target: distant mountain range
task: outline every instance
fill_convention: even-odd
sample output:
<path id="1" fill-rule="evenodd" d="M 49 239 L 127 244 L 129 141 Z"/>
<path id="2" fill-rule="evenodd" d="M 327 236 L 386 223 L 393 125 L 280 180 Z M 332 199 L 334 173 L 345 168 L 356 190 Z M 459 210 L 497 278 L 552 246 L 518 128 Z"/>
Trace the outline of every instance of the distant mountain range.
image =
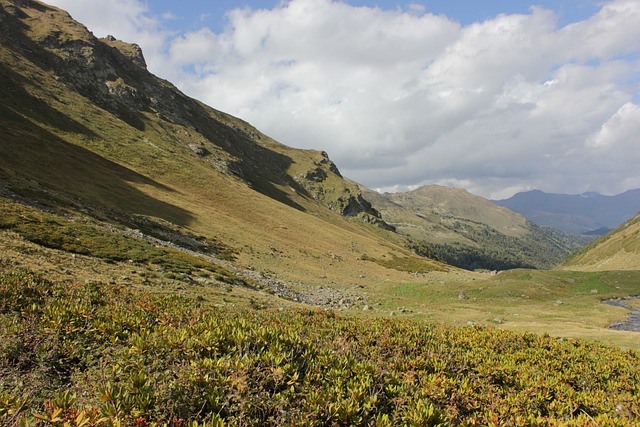
<path id="1" fill-rule="evenodd" d="M 495 200 L 494 203 L 521 214 L 536 224 L 554 228 L 567 232 L 584 234 L 603 235 L 615 228 L 632 217 L 640 211 L 640 189 L 634 189 L 614 196 L 607 196 L 594 192 L 590 192 L 578 195 L 574 195 L 547 193 L 537 190 L 518 193 L 510 198 L 501 200 Z"/>
<path id="2" fill-rule="evenodd" d="M 432 185 L 418 188 L 409 192 L 381 194 L 362 188 L 364 196 L 382 216 L 384 221 L 412 240 L 414 250 L 428 256 L 434 256 L 450 264 L 467 269 L 480 269 L 501 270 L 520 267 L 537 268 L 548 268 L 556 264 L 571 252 L 588 242 L 590 238 L 539 226 L 506 208 L 498 206 L 488 200 L 470 193 L 463 189 Z"/>

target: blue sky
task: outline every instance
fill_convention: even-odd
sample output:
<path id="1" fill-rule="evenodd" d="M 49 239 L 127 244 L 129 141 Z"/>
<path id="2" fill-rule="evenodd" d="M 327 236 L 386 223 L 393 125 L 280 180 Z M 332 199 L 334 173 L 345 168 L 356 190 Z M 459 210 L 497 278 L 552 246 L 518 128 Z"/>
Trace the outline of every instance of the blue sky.
<path id="1" fill-rule="evenodd" d="M 590 191 L 615 194 L 640 185 L 640 0 L 495 0 L 491 1 L 419 0 L 410 1 L 323 0 L 255 1 L 155 0 L 50 0 L 51 4 L 63 7 L 98 36 L 110 35 L 142 46 L 150 71 L 176 84 L 184 93 L 245 120 L 278 141 L 291 146 L 327 151 L 344 175 L 371 188 L 387 191 L 405 190 L 429 183 L 462 188 L 489 198 L 502 198 L 529 189 L 575 194 Z"/>
<path id="2" fill-rule="evenodd" d="M 499 14 L 529 13 L 531 5 L 537 5 L 556 11 L 559 23 L 561 26 L 584 19 L 599 9 L 600 0 L 572 0 L 568 1 L 552 0 L 540 0 L 536 1 L 524 0 L 441 0 L 404 2 L 393 0 L 380 1 L 362 0 L 350 0 L 344 2 L 354 6 L 377 7 L 390 10 L 399 9 L 409 10 L 409 5 L 420 6 L 427 12 L 438 14 L 443 14 L 465 25 L 475 22 L 492 18 Z M 175 21 L 167 21 L 167 26 L 177 31 L 183 31 L 187 29 L 195 29 L 204 25 L 210 27 L 216 31 L 221 31 L 226 23 L 225 14 L 228 10 L 247 7 L 254 9 L 272 9 L 280 4 L 282 0 L 193 0 L 177 2 L 170 0 L 153 0 L 146 3 L 150 10 L 155 14 L 160 15 L 169 11 L 175 16 Z"/>

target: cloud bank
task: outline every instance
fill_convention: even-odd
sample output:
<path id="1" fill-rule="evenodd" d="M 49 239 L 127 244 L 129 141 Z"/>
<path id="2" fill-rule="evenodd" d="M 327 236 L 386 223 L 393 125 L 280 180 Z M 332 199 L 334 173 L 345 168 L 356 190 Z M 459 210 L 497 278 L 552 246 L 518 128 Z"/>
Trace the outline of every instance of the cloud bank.
<path id="1" fill-rule="evenodd" d="M 140 0 L 118 0 L 104 5 L 88 0 L 53 0 L 100 36 L 108 34 L 142 45 L 151 71 L 177 84 L 182 90 L 216 108 L 247 120 L 267 134 L 290 146 L 326 150 L 343 174 L 373 189 L 402 190 L 426 183 L 458 186 L 485 197 L 506 198 L 515 192 L 535 188 L 553 192 L 576 193 L 593 190 L 611 194 L 640 186 L 640 24 L 640 3 L 636 0 L 610 0 L 588 19 L 559 28 L 554 11 L 533 6 L 527 14 L 501 15 L 465 27 L 445 16 L 430 14 L 416 2 L 395 10 L 351 6 L 343 2 L 327 0 L 291 0 L 271 9 L 235 9 L 227 12 L 227 26 L 219 33 L 205 26 L 194 31 L 170 32 L 163 26 L 161 13 L 149 11 Z"/>

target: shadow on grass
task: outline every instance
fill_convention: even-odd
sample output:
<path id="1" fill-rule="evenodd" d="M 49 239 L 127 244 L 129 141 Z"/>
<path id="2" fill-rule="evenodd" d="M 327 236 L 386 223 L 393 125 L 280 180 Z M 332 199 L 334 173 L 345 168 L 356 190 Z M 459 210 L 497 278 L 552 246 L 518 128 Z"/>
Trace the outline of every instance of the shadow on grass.
<path id="1" fill-rule="evenodd" d="M 35 117 L 64 131 L 83 134 L 90 137 L 95 135 L 90 129 L 32 96 L 17 84 L 5 84 L 0 91 L 0 165 L 0 181 L 15 186 L 38 187 L 60 193 L 81 205 L 88 202 L 93 209 L 104 213 L 132 215 L 137 214 L 156 216 L 185 227 L 192 219 L 192 215 L 186 210 L 151 197 L 136 188 L 131 184 L 148 185 L 169 193 L 174 190 L 132 170 L 98 155 L 86 149 L 63 140 L 25 117 Z M 0 64 L 0 78 L 7 83 L 11 80 L 13 72 Z M 64 205 L 63 199 L 47 201 L 59 205 Z"/>
<path id="2" fill-rule="evenodd" d="M 34 69 L 55 74 L 67 87 L 103 108 L 141 132 L 148 124 L 143 112 L 152 113 L 159 118 L 161 126 L 171 134 L 171 124 L 177 124 L 196 131 L 236 159 L 229 169 L 258 192 L 302 211 L 304 207 L 295 201 L 287 189 L 292 188 L 302 197 L 311 198 L 308 192 L 286 173 L 293 159 L 258 143 L 242 129 L 230 126 L 213 117 L 214 110 L 184 95 L 169 83 L 154 76 L 142 67 L 137 66 L 119 50 L 73 26 L 67 18 L 48 6 L 30 2 L 23 4 L 22 9 L 33 8 L 39 12 L 30 17 L 18 6 L 9 13 L 3 15 L 4 34 L 0 34 L 4 46 L 18 62 Z M 60 129 L 91 136 L 93 132 L 60 112 L 47 108 L 45 101 L 31 99 L 32 109 L 20 112 L 29 118 L 41 108 L 47 111 L 40 112 L 42 121 Z M 105 93 L 105 80 L 113 81 L 119 78 L 136 91 L 135 100 L 123 99 Z M 15 72 L 13 78 L 19 87 L 28 85 L 41 86 L 40 82 L 28 80 Z M 85 64 L 84 54 L 77 53 L 81 46 L 93 52 L 91 65 Z M 39 25 L 43 32 L 38 40 L 32 40 L 29 35 L 34 25 Z M 50 23 L 44 19 L 58 20 L 58 25 L 49 35 L 45 32 Z M 12 72 L 6 67 L 0 71 L 6 75 Z M 42 16 L 43 23 L 36 20 L 35 16 Z M 39 138 L 50 137 L 44 135 L 41 128 Z M 86 153 L 76 154 L 81 158 L 86 157 Z M 119 176 L 128 175 L 120 170 Z M 66 30 L 75 33 L 67 35 Z"/>

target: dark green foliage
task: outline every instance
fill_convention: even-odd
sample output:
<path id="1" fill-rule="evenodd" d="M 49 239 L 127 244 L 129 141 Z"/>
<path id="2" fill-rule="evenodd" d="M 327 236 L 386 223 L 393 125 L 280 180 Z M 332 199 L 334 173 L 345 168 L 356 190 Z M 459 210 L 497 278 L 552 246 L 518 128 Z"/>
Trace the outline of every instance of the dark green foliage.
<path id="1" fill-rule="evenodd" d="M 345 425 L 363 426 L 510 425 L 545 426 L 640 426 L 640 356 L 636 353 L 579 341 L 563 341 L 544 336 L 478 328 L 452 328 L 400 320 L 340 318 L 332 312 L 313 310 L 259 312 L 200 307 L 197 302 L 178 296 L 154 296 L 108 285 L 49 282 L 28 272 L 14 271 L 0 274 L 0 423 L 42 425 L 104 425 L 143 426 L 155 423 L 176 426 L 198 425 L 261 426 L 284 425 L 332 426 Z"/>
<path id="2" fill-rule="evenodd" d="M 421 242 L 414 244 L 411 249 L 420 255 L 433 257 L 454 266 L 470 270 L 482 269 L 493 270 L 505 270 L 517 268 L 528 268 L 539 269 L 550 268 L 559 263 L 569 252 L 569 248 L 577 249 L 580 245 L 569 239 L 567 234 L 548 228 L 531 225 L 535 233 L 522 237 L 509 236 L 480 223 L 473 223 L 467 220 L 452 223 L 451 229 L 463 234 L 469 240 L 477 244 L 477 247 L 462 242 L 445 244 Z"/>
<path id="3" fill-rule="evenodd" d="M 430 244 L 426 247 L 428 251 L 436 253 L 438 258 L 444 262 L 451 265 L 469 270 L 476 270 L 481 269 L 502 271 L 517 268 L 535 268 L 533 264 L 526 263 L 516 254 L 509 251 L 505 248 L 496 247 L 492 249 L 488 247 L 482 248 L 478 248 L 453 242 L 452 244 Z M 423 249 L 414 247 L 413 249 L 419 254 L 423 253 Z"/>

